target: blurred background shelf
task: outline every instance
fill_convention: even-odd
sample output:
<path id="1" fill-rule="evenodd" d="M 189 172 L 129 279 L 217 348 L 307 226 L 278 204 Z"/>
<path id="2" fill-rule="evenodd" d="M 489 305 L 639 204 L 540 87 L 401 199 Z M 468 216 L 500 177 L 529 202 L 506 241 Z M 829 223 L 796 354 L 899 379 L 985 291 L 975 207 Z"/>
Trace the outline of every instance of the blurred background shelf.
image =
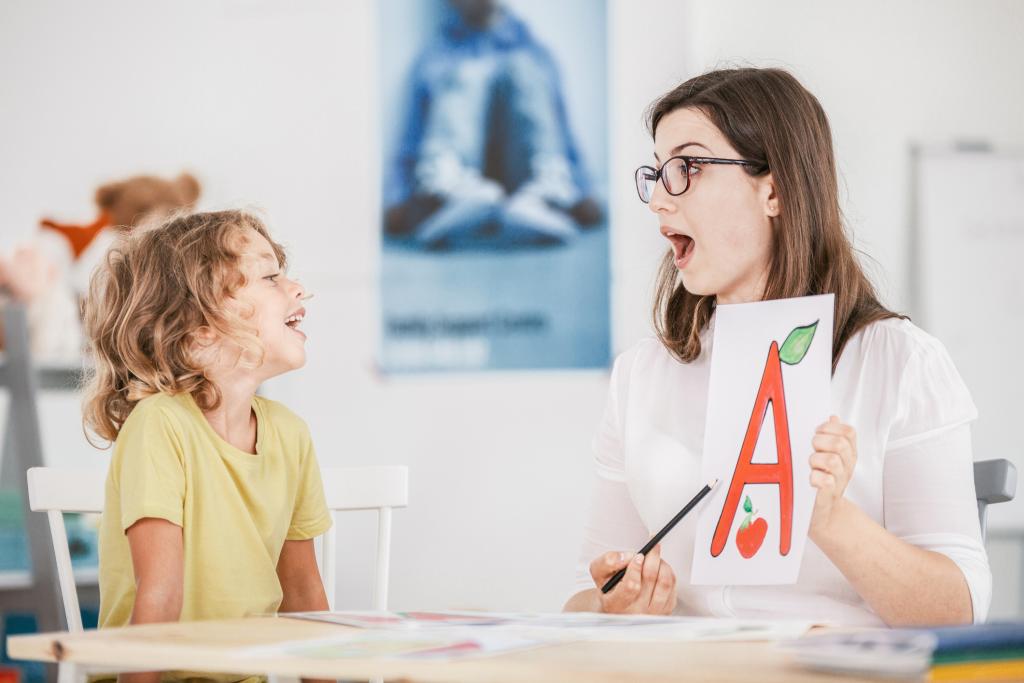
<path id="1" fill-rule="evenodd" d="M 3 331 L 5 351 L 0 357 L 0 386 L 7 394 L 7 412 L 0 455 L 0 626 L 1 636 L 17 632 L 63 630 L 66 626 L 61 607 L 55 564 L 46 516 L 29 511 L 26 474 L 29 468 L 46 464 L 38 402 L 40 392 L 78 392 L 85 372 L 85 367 L 32 362 L 30 350 L 27 316 L 23 306 L 8 299 L 3 302 Z M 95 607 L 98 603 L 96 531 L 90 516 L 66 515 L 66 521 L 74 530 L 71 534 L 76 575 L 82 588 L 79 597 L 86 615 L 85 623 L 95 624 Z M 56 680 L 56 666 L 25 670 L 26 681 Z"/>
<path id="2" fill-rule="evenodd" d="M 32 581 L 31 571 L 27 570 L 14 570 L 0 571 L 0 590 L 30 588 Z M 94 586 L 98 586 L 98 568 L 85 568 L 75 571 L 76 583 L 83 587 Z"/>

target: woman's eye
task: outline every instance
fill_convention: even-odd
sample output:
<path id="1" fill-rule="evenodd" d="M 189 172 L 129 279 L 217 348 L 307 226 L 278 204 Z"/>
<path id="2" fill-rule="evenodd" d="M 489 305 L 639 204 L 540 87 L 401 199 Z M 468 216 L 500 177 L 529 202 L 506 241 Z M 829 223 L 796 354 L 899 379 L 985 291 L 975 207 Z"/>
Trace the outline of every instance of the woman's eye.
<path id="1" fill-rule="evenodd" d="M 280 278 L 280 273 L 276 273 L 268 276 L 265 276 L 264 279 L 276 284 L 276 281 L 279 276 Z"/>
<path id="2" fill-rule="evenodd" d="M 678 163 L 668 167 L 667 171 L 665 171 L 669 176 L 670 182 L 677 181 L 685 182 L 687 171 L 686 165 L 682 163 Z"/>
<path id="3" fill-rule="evenodd" d="M 689 171 L 689 175 L 692 177 L 699 174 L 702 170 L 701 166 L 694 164 L 690 164 Z"/>

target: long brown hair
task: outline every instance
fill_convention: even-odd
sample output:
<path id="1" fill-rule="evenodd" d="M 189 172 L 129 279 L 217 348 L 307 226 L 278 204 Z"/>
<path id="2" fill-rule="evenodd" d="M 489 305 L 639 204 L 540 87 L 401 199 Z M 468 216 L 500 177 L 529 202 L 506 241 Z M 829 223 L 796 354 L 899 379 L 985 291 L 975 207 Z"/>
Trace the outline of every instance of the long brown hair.
<path id="1" fill-rule="evenodd" d="M 85 307 L 85 328 L 94 365 L 87 383 L 83 424 L 106 441 L 113 441 L 136 403 L 153 393 L 190 393 L 202 410 L 216 409 L 222 397 L 216 385 L 206 377 L 195 333 L 203 327 L 236 342 L 249 358 L 262 359 L 262 346 L 242 307 L 227 305 L 228 300 L 247 282 L 238 261 L 250 230 L 255 230 L 270 243 L 282 268 L 286 267 L 284 250 L 271 239 L 262 221 L 248 213 L 234 210 L 180 215 L 159 224 L 134 229 L 108 251 L 105 260 L 93 275 Z"/>
<path id="2" fill-rule="evenodd" d="M 871 322 L 892 317 L 906 318 L 887 309 L 879 301 L 874 288 L 863 271 L 845 231 L 839 203 L 835 163 L 830 126 L 819 101 L 788 72 L 774 68 L 739 68 L 712 71 L 688 80 L 659 98 L 647 110 L 648 129 L 653 136 L 662 117 L 683 107 L 701 111 L 721 131 L 741 157 L 757 164 L 745 170 L 755 176 L 771 172 L 781 212 L 772 220 L 773 245 L 763 300 L 834 293 L 833 372 L 846 342 L 859 330 Z M 715 306 L 715 297 L 697 295 L 685 290 L 670 248 L 659 267 L 654 304 L 654 324 L 661 342 L 683 362 L 694 361 L 701 353 L 700 333 L 708 324 Z"/>

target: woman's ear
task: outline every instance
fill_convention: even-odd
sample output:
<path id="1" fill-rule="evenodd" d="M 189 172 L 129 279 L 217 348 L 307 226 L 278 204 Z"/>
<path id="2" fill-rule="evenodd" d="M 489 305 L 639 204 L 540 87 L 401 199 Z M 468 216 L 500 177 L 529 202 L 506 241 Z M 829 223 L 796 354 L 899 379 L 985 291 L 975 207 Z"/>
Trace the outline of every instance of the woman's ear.
<path id="1" fill-rule="evenodd" d="M 781 214 L 780 204 L 773 178 L 771 172 L 761 178 L 761 193 L 762 203 L 764 207 L 765 215 L 771 218 L 777 217 Z"/>

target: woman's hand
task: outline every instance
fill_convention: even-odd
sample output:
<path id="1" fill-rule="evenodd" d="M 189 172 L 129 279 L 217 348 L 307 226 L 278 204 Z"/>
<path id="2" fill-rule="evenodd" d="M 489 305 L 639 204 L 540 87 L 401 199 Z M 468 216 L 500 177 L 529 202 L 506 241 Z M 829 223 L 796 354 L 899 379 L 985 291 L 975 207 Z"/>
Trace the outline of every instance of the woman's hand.
<path id="1" fill-rule="evenodd" d="M 825 533 L 834 517 L 834 512 L 843 499 L 844 493 L 853 473 L 857 461 L 856 433 L 853 427 L 842 423 L 837 416 L 832 415 L 827 422 L 818 427 L 812 441 L 814 452 L 810 458 L 811 473 L 810 482 L 817 490 L 810 526 L 810 535 L 813 540 Z"/>
<path id="2" fill-rule="evenodd" d="M 605 553 L 593 561 L 590 566 L 591 575 L 597 588 L 601 611 L 607 613 L 670 615 L 676 605 L 676 576 L 668 563 L 660 559 L 660 544 L 646 555 L 614 552 Z M 600 592 L 601 587 L 617 572 L 624 567 L 628 567 L 623 579 L 607 594 Z"/>

